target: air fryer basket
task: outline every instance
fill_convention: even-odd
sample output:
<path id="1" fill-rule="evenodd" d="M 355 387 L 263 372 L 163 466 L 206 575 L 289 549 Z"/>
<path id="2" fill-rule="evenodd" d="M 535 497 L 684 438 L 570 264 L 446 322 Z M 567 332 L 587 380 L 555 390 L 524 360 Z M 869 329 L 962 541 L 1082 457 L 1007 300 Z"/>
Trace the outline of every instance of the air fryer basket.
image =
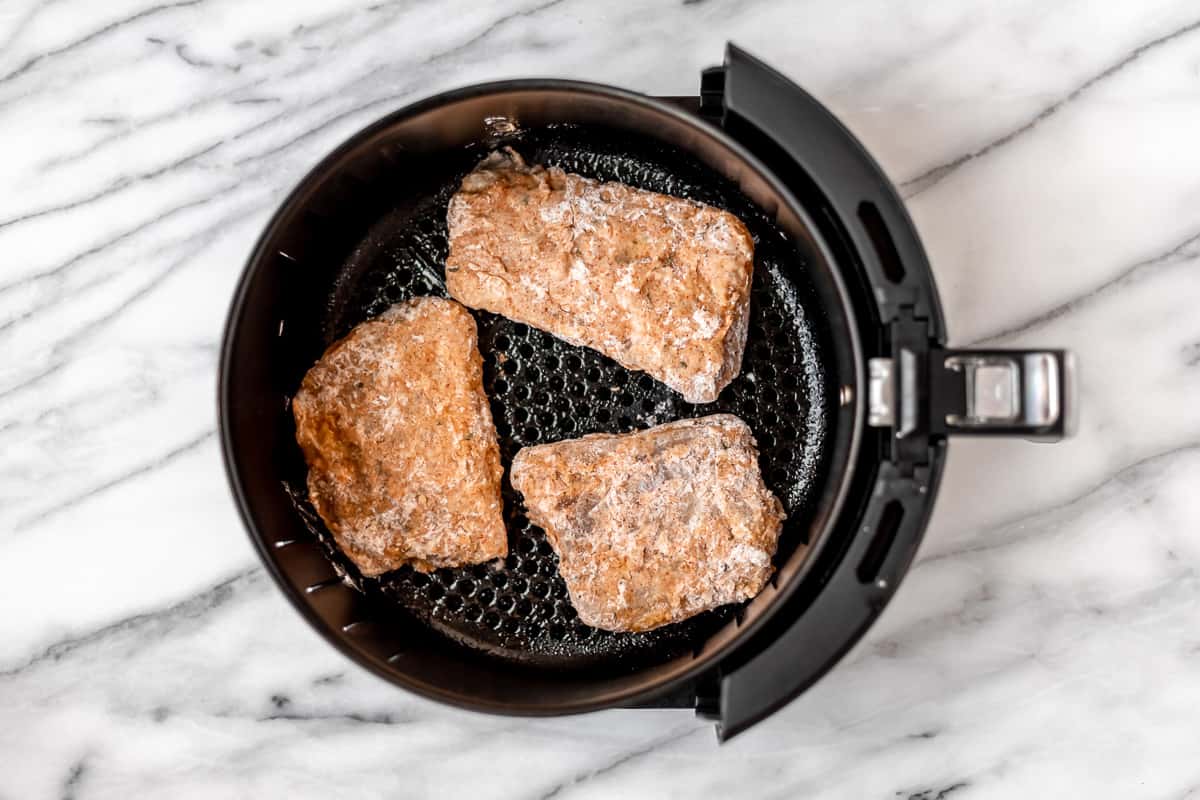
<path id="1" fill-rule="evenodd" d="M 804 219 L 748 154 L 669 105 L 602 87 L 541 81 L 486 87 L 436 99 L 366 130 L 319 166 L 288 201 L 257 249 L 231 319 L 230 367 L 225 382 L 228 438 L 268 437 L 252 449 L 233 444 L 235 486 L 254 497 L 251 524 L 267 557 L 304 612 L 343 647 L 349 646 L 392 680 L 444 699 L 521 713 L 551 713 L 643 699 L 709 664 L 769 613 L 773 597 L 788 589 L 820 547 L 847 471 L 854 418 L 838 393 L 855 382 L 854 342 L 834 270 L 806 231 Z M 728 607 L 645 634 L 594 631 L 578 622 L 556 570 L 556 558 L 506 482 L 503 493 L 511 554 L 502 568 L 485 565 L 422 574 L 409 569 L 366 580 L 338 552 L 305 498 L 305 472 L 287 402 L 306 370 L 332 341 L 397 300 L 421 294 L 444 294 L 445 208 L 462 177 L 489 149 L 511 146 L 531 162 L 697 200 L 733 211 L 757 239 L 751 325 L 742 373 L 714 404 L 693 405 L 646 376 L 623 369 L 608 358 L 495 315 L 477 312 L 485 374 L 505 466 L 519 447 L 601 431 L 628 431 L 679 418 L 725 411 L 741 416 L 755 432 L 765 479 L 790 514 L 780 544 L 777 581 L 746 607 Z"/>
<path id="2" fill-rule="evenodd" d="M 560 714 L 621 705 L 689 705 L 716 719 L 723 739 L 744 730 L 814 683 L 857 641 L 886 605 L 913 559 L 933 505 L 950 434 L 1015 435 L 1054 440 L 1069 433 L 1073 411 L 1071 357 L 1063 351 L 964 351 L 947 349 L 938 297 L 920 241 L 893 186 L 853 136 L 810 95 L 732 45 L 723 67 L 705 71 L 698 98 L 653 99 L 609 87 L 548 79 L 474 86 L 409 106 L 359 133 L 319 164 L 283 204 L 256 247 L 233 299 L 221 356 L 219 403 L 223 452 L 238 507 L 262 558 L 291 602 L 326 639 L 360 664 L 399 686 L 466 708 L 514 714 Z M 412 295 L 444 294 L 445 207 L 461 178 L 486 152 L 509 145 L 533 162 L 714 204 L 739 216 L 754 233 L 756 252 L 750 335 L 741 374 L 712 405 L 693 406 L 652 380 L 593 352 L 491 314 L 476 312 L 485 376 L 506 468 L 519 447 L 601 431 L 624 431 L 725 410 L 746 419 L 757 438 L 764 477 L 789 511 L 772 581 L 755 600 L 641 635 L 594 631 L 577 622 L 544 535 L 524 517 L 519 496 L 503 485 L 510 554 L 505 563 L 420 574 L 407 569 L 366 580 L 340 554 L 306 500 L 305 467 L 296 443 L 289 398 L 325 347 L 359 322 Z"/>

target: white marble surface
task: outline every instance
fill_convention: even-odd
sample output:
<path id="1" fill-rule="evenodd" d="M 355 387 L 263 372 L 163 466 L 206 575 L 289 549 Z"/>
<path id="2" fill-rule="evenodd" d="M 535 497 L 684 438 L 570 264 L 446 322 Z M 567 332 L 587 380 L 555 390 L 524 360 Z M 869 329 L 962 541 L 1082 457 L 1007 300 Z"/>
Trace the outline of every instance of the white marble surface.
<path id="1" fill-rule="evenodd" d="M 418 3 L 9 0 L 0 5 L 0 659 L 0 798 L 495 797 L 1017 798 L 1200 798 L 1200 219 L 1200 10 L 1191 0 L 1127 3 L 714 0 L 656 5 L 576 0 Z M 368 675 L 319 642 L 264 577 L 234 514 L 214 439 L 214 371 L 218 339 L 231 288 L 258 231 L 295 179 L 341 139 L 386 111 L 434 91 L 482 79 L 531 75 L 577 76 L 667 95 L 694 92 L 699 68 L 719 60 L 728 37 L 780 68 L 838 111 L 903 187 L 934 264 L 955 343 L 1066 345 L 1083 362 L 1081 435 L 1071 443 L 956 442 L 936 516 L 916 566 L 879 624 L 838 669 L 785 711 L 719 750 L 709 725 L 684 712 L 613 712 L 547 722 L 468 715 L 410 697 Z"/>

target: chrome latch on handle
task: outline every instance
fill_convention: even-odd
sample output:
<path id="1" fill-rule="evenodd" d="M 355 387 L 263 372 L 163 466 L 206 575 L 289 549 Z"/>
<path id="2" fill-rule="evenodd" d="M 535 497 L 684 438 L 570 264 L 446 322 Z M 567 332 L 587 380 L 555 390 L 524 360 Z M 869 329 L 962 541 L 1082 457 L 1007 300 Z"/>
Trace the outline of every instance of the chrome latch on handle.
<path id="1" fill-rule="evenodd" d="M 1030 427 L 1044 427 L 1056 423 L 1061 415 L 1061 389 L 1058 369 L 1050 353 L 1028 353 L 1021 357 L 985 355 L 965 355 L 948 357 L 944 363 L 947 368 L 963 374 L 965 383 L 965 414 L 947 414 L 946 424 L 952 427 L 965 427 L 1018 424 Z"/>
<path id="2" fill-rule="evenodd" d="M 914 420 L 926 420 L 931 434 L 992 435 L 1022 436 L 1037 441 L 1055 441 L 1073 434 L 1075 427 L 1075 362 L 1072 354 L 1063 350 L 1027 351 L 958 351 L 930 349 L 923 367 L 907 349 L 899 349 L 897 358 L 870 358 L 868 380 L 868 424 L 878 427 L 894 426 L 897 438 L 904 438 L 915 430 Z"/>

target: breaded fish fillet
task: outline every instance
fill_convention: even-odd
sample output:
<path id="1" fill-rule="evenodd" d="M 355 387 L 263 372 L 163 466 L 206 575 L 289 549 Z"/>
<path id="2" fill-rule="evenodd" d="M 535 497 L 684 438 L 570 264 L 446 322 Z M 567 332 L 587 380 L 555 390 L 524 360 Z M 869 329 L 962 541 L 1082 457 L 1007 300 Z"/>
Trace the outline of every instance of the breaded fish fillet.
<path id="1" fill-rule="evenodd" d="M 619 435 L 600 434 L 522 449 L 512 461 L 511 482 L 523 495 L 530 519 L 543 528 L 560 559 L 559 569 L 580 619 L 593 627 L 617 631 L 643 631 L 690 617 L 700 612 L 755 596 L 768 581 L 784 515 L 781 504 L 762 482 L 753 435 L 745 423 L 733 415 L 723 414 L 669 423 L 638 432 Z"/>
<path id="2" fill-rule="evenodd" d="M 493 153 L 465 178 L 447 210 L 450 248 L 446 264 L 448 293 L 467 306 L 488 310 L 547 331 L 571 343 L 593 348 L 631 369 L 644 371 L 695 403 L 712 402 L 740 370 L 747 334 L 754 245 L 746 226 L 730 213 L 699 203 L 613 183 L 603 183 L 554 168 L 527 167 L 512 150 Z"/>
<path id="3" fill-rule="evenodd" d="M 421 571 L 481 562 L 507 555 L 507 543 L 500 493 L 501 467 L 495 429 L 482 384 L 482 364 L 474 319 L 460 304 L 441 298 L 424 297 L 397 304 L 332 345 L 306 375 L 293 401 L 297 440 L 309 465 L 308 484 L 311 501 L 341 548 L 365 575 L 376 575 L 409 564 Z"/>

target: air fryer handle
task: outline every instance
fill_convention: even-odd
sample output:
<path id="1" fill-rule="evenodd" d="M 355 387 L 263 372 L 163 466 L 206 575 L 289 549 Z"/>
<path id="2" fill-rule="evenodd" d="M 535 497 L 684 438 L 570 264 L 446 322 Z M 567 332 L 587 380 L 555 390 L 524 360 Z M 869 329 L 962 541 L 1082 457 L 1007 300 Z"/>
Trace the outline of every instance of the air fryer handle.
<path id="1" fill-rule="evenodd" d="M 1037 441 L 1057 441 L 1074 433 L 1077 410 L 1074 354 L 1063 350 L 950 350 L 934 349 L 928 355 L 930 425 L 932 430 L 958 435 L 991 435 L 1018 436 Z"/>
<path id="2" fill-rule="evenodd" d="M 924 352 L 901 343 L 895 347 L 892 358 L 878 358 L 869 360 L 869 424 L 878 427 L 893 427 L 897 441 L 917 438 L 923 433 L 938 435 L 969 435 L 1018 436 L 1037 441 L 1057 441 L 1074 433 L 1077 409 L 1074 354 L 1063 350 L 959 350 L 932 348 Z"/>

